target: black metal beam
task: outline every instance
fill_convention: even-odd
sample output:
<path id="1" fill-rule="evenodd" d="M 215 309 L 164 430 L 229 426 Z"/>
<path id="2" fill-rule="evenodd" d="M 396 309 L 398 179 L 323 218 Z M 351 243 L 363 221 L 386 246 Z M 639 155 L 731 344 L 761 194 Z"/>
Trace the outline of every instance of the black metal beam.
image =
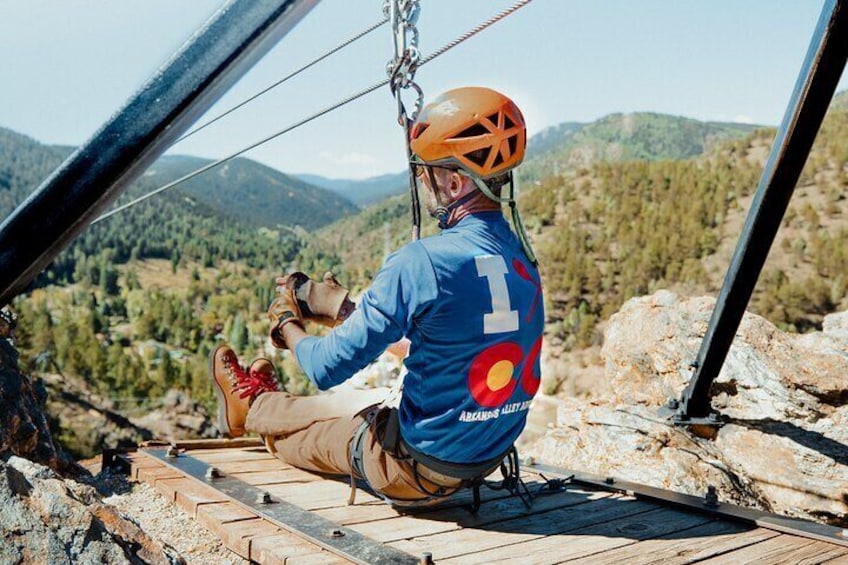
<path id="1" fill-rule="evenodd" d="M 268 51 L 316 4 L 319 0 L 232 0 L 224 6 L 84 145 L 73 154 L 55 171 L 0 225 L 0 305 L 6 304 L 21 291 L 102 211 L 205 112 L 228 89 Z"/>
<path id="2" fill-rule="evenodd" d="M 720 501 L 715 493 L 708 490 L 704 498 L 610 477 L 602 477 L 588 473 L 565 469 L 543 464 L 534 463 L 523 466 L 526 471 L 550 477 L 568 478 L 570 483 L 624 494 L 668 506 L 673 506 L 684 510 L 700 512 L 719 519 L 726 519 L 757 526 L 776 531 L 848 547 L 848 530 L 807 520 L 787 517 L 751 508 L 747 508 Z"/>
<path id="3" fill-rule="evenodd" d="M 272 497 L 260 487 L 252 485 L 216 470 L 213 466 L 190 455 L 172 451 L 170 457 L 166 449 L 147 449 L 148 453 L 166 465 L 205 485 L 211 486 L 246 508 L 290 532 L 355 563 L 366 565 L 418 565 L 422 560 L 388 545 L 384 545 L 349 528 L 340 525 L 303 508 L 279 498 Z"/>
<path id="4" fill-rule="evenodd" d="M 777 134 L 724 282 L 696 361 L 694 374 L 682 396 L 679 410 L 674 419 L 678 424 L 690 424 L 694 418 L 707 418 L 712 411 L 710 401 L 710 386 L 719 373 L 730 347 L 813 143 L 842 73 L 848 56 L 848 0 L 827 0 L 824 5 L 785 115 Z"/>

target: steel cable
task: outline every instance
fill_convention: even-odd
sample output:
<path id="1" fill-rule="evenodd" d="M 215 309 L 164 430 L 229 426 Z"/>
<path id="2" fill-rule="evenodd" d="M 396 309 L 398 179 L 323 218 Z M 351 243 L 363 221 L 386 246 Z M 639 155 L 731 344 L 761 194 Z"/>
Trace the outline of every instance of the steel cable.
<path id="1" fill-rule="evenodd" d="M 341 100 L 297 122 L 238 151 L 204 166 L 110 211 L 93 220 L 90 225 L 95 224 L 154 196 L 200 175 L 205 172 L 240 156 L 247 152 L 345 105 L 389 84 L 391 80 L 387 78 Z M 518 10 L 533 0 L 520 0 L 510 7 L 502 11 L 423 58 L 419 66 L 426 64 Z"/>
<path id="2" fill-rule="evenodd" d="M 377 29 L 389 20 L 384 18 L 346 40 L 312 61 L 301 67 L 252 96 L 246 99 L 199 126 L 193 129 L 176 140 L 175 144 L 180 142 L 188 138 L 258 98 L 292 78 L 347 46 Z"/>

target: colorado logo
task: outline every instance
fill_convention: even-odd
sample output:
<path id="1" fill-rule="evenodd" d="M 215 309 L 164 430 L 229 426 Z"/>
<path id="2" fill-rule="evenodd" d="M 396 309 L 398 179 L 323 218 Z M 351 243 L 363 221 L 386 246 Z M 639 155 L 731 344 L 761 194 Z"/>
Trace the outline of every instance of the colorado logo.
<path id="1" fill-rule="evenodd" d="M 520 346 L 513 342 L 505 342 L 489 347 L 476 356 L 471 365 L 468 376 L 468 385 L 471 395 L 479 406 L 486 408 L 493 408 L 501 406 L 509 400 L 520 380 L 523 391 L 531 397 L 538 391 L 540 380 L 534 369 L 541 350 L 542 341 L 541 336 L 534 344 L 526 359 Z M 517 370 L 522 364 L 520 378 L 516 378 Z"/>

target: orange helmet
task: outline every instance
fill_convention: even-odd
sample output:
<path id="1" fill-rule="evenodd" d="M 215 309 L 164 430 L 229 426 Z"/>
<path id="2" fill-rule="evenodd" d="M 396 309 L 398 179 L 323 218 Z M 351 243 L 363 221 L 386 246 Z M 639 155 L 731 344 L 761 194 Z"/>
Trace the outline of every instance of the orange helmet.
<path id="1" fill-rule="evenodd" d="M 417 157 L 427 164 L 450 167 L 457 166 L 470 172 L 485 180 L 503 174 L 519 164 L 524 158 L 526 143 L 526 128 L 523 116 L 513 101 L 499 92 L 484 87 L 463 87 L 446 92 L 424 107 L 410 130 L 410 148 Z"/>

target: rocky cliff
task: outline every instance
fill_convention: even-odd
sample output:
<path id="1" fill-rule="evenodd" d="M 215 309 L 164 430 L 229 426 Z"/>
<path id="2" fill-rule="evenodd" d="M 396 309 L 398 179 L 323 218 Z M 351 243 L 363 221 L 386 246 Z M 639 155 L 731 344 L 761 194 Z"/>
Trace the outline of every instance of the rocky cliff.
<path id="1" fill-rule="evenodd" d="M 686 299 L 662 290 L 651 296 L 632 299 L 609 321 L 602 351 L 611 392 L 607 397 L 588 400 L 567 399 L 559 409 L 557 423 L 532 449 L 535 457 L 552 464 L 702 496 L 709 484 L 717 487 L 721 499 L 782 514 L 823 521 L 844 527 L 848 526 L 848 312 L 826 317 L 822 332 L 802 335 L 784 333 L 761 317 L 746 313 L 724 367 L 713 387 L 713 405 L 730 420 L 711 440 L 700 437 L 683 428 L 670 427 L 656 412 L 670 398 L 679 398 L 692 373 L 688 366 L 695 358 L 716 301 L 710 298 Z"/>
<path id="2" fill-rule="evenodd" d="M 53 438 L 43 408 L 47 397 L 44 387 L 21 372 L 18 367 L 18 356 L 10 341 L 12 329 L 11 318 L 3 315 L 0 325 L 0 404 L 3 408 L 0 418 L 0 532 L 0 563 L 152 563 L 156 564 L 181 563 L 182 559 L 172 550 L 145 534 L 135 522 L 127 519 L 112 506 L 104 503 L 96 488 L 84 483 L 91 480 L 91 476 L 57 445 Z"/>

